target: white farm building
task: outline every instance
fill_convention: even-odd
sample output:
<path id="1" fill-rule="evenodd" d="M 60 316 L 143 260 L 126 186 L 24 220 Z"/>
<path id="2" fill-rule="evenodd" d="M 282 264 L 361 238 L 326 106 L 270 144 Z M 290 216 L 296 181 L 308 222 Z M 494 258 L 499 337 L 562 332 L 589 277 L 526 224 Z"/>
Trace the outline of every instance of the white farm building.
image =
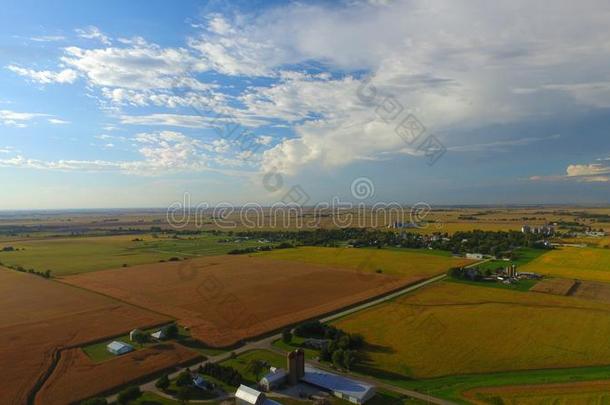
<path id="1" fill-rule="evenodd" d="M 306 365 L 305 368 L 305 374 L 301 381 L 331 392 L 334 396 L 356 404 L 363 404 L 374 396 L 376 392 L 375 387 L 366 383 L 348 378 L 328 372 Z"/>
<path id="2" fill-rule="evenodd" d="M 133 346 L 130 345 L 126 343 L 118 341 L 114 341 L 107 345 L 107 351 L 115 355 L 120 355 L 125 354 L 134 350 Z"/>
<path id="3" fill-rule="evenodd" d="M 235 393 L 236 405 L 282 405 L 275 401 L 268 399 L 265 394 L 259 391 L 249 387 L 242 384 Z"/>

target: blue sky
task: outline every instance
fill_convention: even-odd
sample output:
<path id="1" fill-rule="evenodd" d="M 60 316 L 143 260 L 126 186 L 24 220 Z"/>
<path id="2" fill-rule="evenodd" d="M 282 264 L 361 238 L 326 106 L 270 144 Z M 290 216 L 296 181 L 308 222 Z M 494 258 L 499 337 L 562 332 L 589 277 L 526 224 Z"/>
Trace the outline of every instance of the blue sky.
<path id="1" fill-rule="evenodd" d="M 605 203 L 610 196 L 610 71 L 610 4 L 600 1 L 495 2 L 345 0 L 332 2 L 230 1 L 190 2 L 149 1 L 61 2 L 6 1 L 0 19 L 0 182 L 3 192 L 0 209 L 139 207 L 164 207 L 190 192 L 194 201 L 269 204 L 283 199 L 292 187 L 299 186 L 310 198 L 309 203 L 331 200 L 334 195 L 349 200 L 352 181 L 365 176 L 376 188 L 369 201 L 442 204 Z M 264 186 L 269 172 L 282 177 L 281 188 Z"/>

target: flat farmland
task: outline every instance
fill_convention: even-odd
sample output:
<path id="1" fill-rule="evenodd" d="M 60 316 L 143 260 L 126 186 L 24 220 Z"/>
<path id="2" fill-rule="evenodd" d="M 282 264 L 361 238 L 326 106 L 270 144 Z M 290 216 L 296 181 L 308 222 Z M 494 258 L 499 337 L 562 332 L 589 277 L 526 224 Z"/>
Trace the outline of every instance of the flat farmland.
<path id="1" fill-rule="evenodd" d="M 610 403 L 610 380 L 594 381 L 547 384 L 538 384 L 498 387 L 488 387 L 469 390 L 463 393 L 464 397 L 473 403 L 478 404 L 485 404 L 496 403 L 522 405 L 556 405 L 597 404 L 601 405 Z"/>
<path id="2" fill-rule="evenodd" d="M 170 318 L 125 304 L 106 297 L 39 277 L 0 268 L 0 377 L 4 383 L 0 391 L 0 404 L 24 404 L 37 382 L 49 369 L 58 350 L 77 346 L 90 341 L 122 334 L 136 327 L 152 326 L 170 321 Z"/>
<path id="3" fill-rule="evenodd" d="M 554 278 L 550 279 L 545 279 L 536 283 L 529 291 L 543 293 L 558 295 L 567 295 L 574 286 L 575 286 L 576 282 L 570 279 L 565 279 Z"/>
<path id="4" fill-rule="evenodd" d="M 194 337 L 212 346 L 219 347 L 232 345 L 245 338 L 259 335 L 285 326 L 348 306 L 396 289 L 419 280 L 418 276 L 400 277 L 371 273 L 363 273 L 289 261 L 272 260 L 260 257 L 236 256 L 218 256 L 194 259 L 183 262 L 160 263 L 81 274 L 63 278 L 64 282 L 102 293 L 177 318 L 182 325 L 189 328 Z"/>
<path id="5" fill-rule="evenodd" d="M 94 363 L 86 356 L 80 348 L 69 349 L 62 353 L 61 359 L 53 373 L 39 393 L 36 399 L 36 404 L 45 405 L 62 405 L 68 403 L 74 403 L 113 389 L 117 387 L 146 376 L 150 376 L 176 365 L 194 362 L 200 358 L 198 354 L 179 345 L 169 343 L 165 343 L 131 353 L 100 363 Z"/>
<path id="6" fill-rule="evenodd" d="M 610 282 L 610 249 L 593 248 L 561 247 L 562 248 L 554 249 L 537 258 L 520 268 L 520 271 L 529 271 L 547 275 L 566 278 L 586 280 L 606 282 Z"/>
<path id="7" fill-rule="evenodd" d="M 455 266 L 462 266 L 474 262 L 461 258 L 454 258 L 448 252 L 408 249 L 385 249 L 351 248 L 303 247 L 293 249 L 283 249 L 257 253 L 258 256 L 281 260 L 323 265 L 332 267 L 353 269 L 363 273 L 376 272 L 380 270 L 383 274 L 411 277 L 428 278 L 445 272 Z"/>
<path id="8" fill-rule="evenodd" d="M 448 282 L 441 282 L 421 289 L 414 293 L 341 319 L 333 324 L 349 332 L 362 334 L 370 345 L 361 372 L 396 380 L 406 377 L 425 378 L 476 373 L 485 373 L 514 370 L 573 367 L 610 364 L 610 347 L 607 343 L 607 337 L 610 332 L 610 308 L 604 304 L 576 298 L 501 290 Z"/>
<path id="9" fill-rule="evenodd" d="M 223 241 L 220 237 L 209 235 L 176 238 L 162 237 L 154 237 L 150 235 L 121 235 L 119 236 L 52 238 L 47 238 L 29 241 L 25 240 L 0 243 L 0 251 L 3 246 L 11 246 L 20 250 L 8 252 L 0 252 L 0 262 L 8 266 L 18 266 L 39 271 L 51 270 L 53 274 L 57 276 L 114 268 L 126 265 L 134 265 L 159 262 L 174 257 L 181 258 L 225 254 L 231 249 L 265 245 L 254 241 Z"/>

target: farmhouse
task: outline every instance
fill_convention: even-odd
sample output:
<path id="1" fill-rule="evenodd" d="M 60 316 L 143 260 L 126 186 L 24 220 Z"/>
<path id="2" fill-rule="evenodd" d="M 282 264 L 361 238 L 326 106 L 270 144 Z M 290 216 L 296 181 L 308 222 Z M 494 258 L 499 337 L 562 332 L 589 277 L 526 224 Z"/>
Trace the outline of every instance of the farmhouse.
<path id="1" fill-rule="evenodd" d="M 236 405 L 282 405 L 275 401 L 268 399 L 265 394 L 259 391 L 249 387 L 241 384 L 235 394 L 235 401 Z"/>
<path id="2" fill-rule="evenodd" d="M 162 340 L 166 339 L 167 335 L 165 329 L 161 329 L 157 331 L 152 333 L 151 332 L 151 337 L 157 340 Z"/>
<path id="3" fill-rule="evenodd" d="M 107 351 L 115 355 L 121 355 L 130 352 L 134 350 L 133 346 L 130 345 L 126 343 L 118 341 L 114 341 L 107 345 Z"/>

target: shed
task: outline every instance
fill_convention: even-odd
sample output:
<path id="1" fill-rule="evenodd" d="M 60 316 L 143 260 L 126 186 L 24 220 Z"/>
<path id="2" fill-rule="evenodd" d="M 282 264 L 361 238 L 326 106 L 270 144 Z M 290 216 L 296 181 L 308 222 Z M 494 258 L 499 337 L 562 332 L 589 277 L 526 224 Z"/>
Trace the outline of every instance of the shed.
<path id="1" fill-rule="evenodd" d="M 151 337 L 157 340 L 162 340 L 166 339 L 167 335 L 165 329 L 161 329 L 157 331 L 152 333 L 151 332 Z"/>
<path id="2" fill-rule="evenodd" d="M 114 341 L 107 345 L 107 351 L 115 355 L 121 355 L 130 352 L 134 350 L 133 346 L 130 345 L 126 343 L 119 341 Z"/>

